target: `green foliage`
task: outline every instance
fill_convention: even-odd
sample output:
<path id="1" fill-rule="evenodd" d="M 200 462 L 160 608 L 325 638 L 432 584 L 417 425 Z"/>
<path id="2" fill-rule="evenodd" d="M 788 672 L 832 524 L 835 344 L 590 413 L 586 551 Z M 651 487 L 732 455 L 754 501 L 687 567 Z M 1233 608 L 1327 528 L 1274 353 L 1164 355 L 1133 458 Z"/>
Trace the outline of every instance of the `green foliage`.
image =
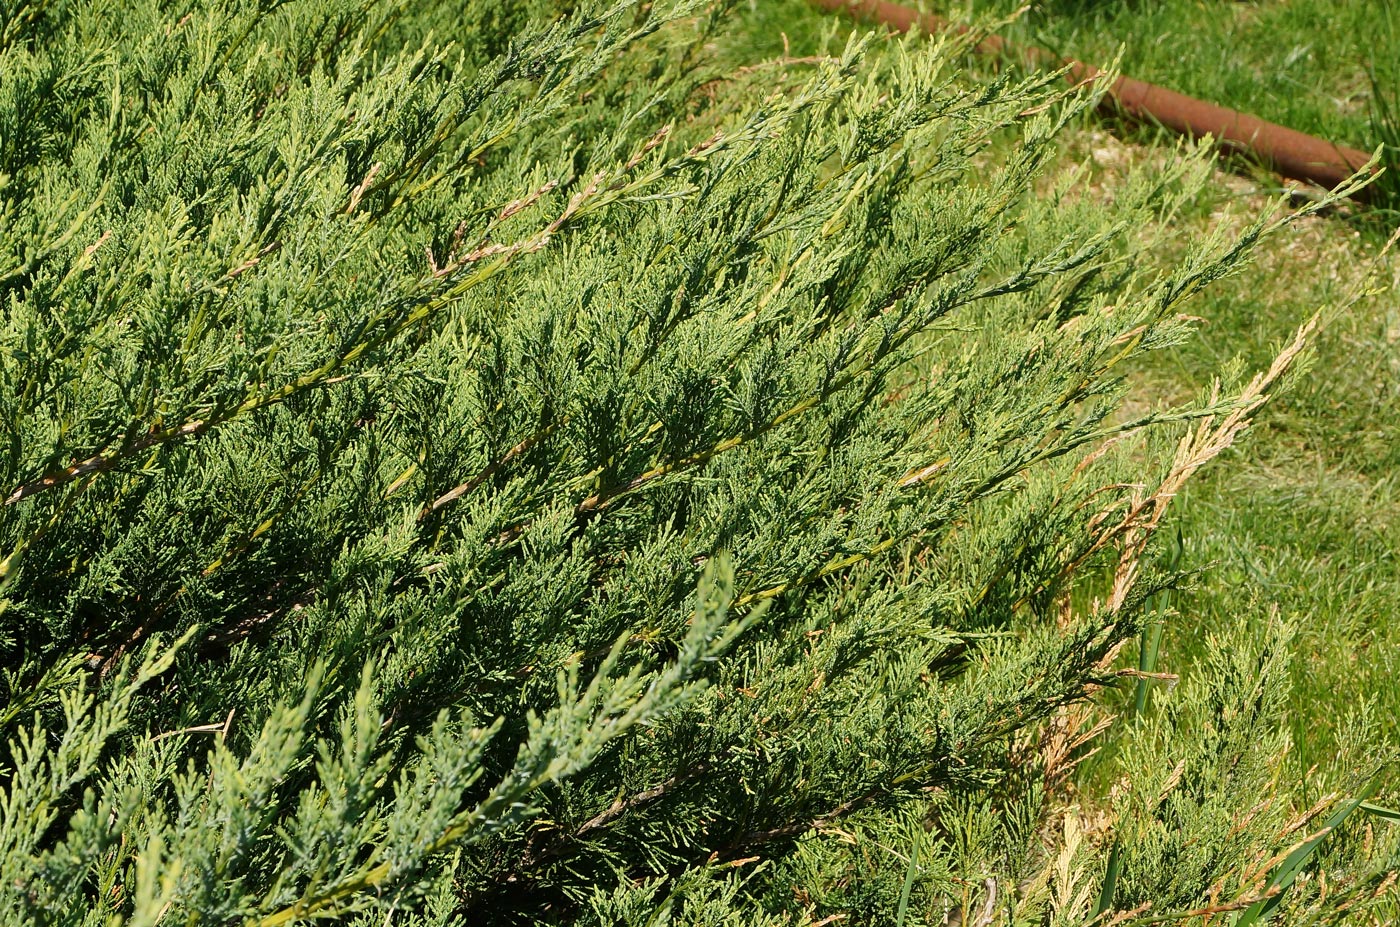
<path id="1" fill-rule="evenodd" d="M 344 3 L 43 3 L 8 9 L 0 35 L 0 492 L 0 658 L 6 669 L 0 816 L 4 920 L 19 923 L 385 923 L 784 923 L 821 910 L 914 923 L 951 908 L 1002 910 L 978 886 L 1015 885 L 1011 917 L 1070 922 L 1091 900 L 1092 845 L 1051 807 L 1049 766 L 1030 749 L 1049 723 L 1110 680 L 1111 661 L 1166 578 L 1137 576 L 1137 522 L 1117 531 L 1103 518 L 1167 468 L 1170 443 L 1110 440 L 1183 419 L 1211 423 L 1253 406 L 1228 398 L 1125 418 L 1121 373 L 1134 357 L 1184 338 L 1183 301 L 1235 268 L 1271 222 L 1192 243 L 1180 264 L 1159 273 L 1127 236 L 1189 201 L 1204 172 L 1192 158 L 1137 181 L 1108 213 L 1040 176 L 1058 131 L 1091 103 L 1045 76 L 965 87 L 948 71 L 957 48 L 835 43 L 810 62 L 731 71 L 707 56 L 730 11 L 700 3 Z M 1184 906 L 1271 835 L 1206 847 L 1131 843 L 1119 891 Z M 1180 715 L 1216 711 L 1221 756 L 1198 758 L 1205 778 L 1254 784 L 1274 754 L 1250 752 L 1236 705 L 1275 704 L 1249 687 L 1248 672 L 1276 664 L 1241 653 Z M 1081 577 L 1131 567 L 1110 603 L 1085 605 Z M 1197 789 L 1179 819 L 1218 829 L 1225 813 Z M 1141 862 L 1170 856 L 1188 866 L 1161 885 Z M 1051 823 L 1065 835 L 1057 855 L 1038 848 Z"/>

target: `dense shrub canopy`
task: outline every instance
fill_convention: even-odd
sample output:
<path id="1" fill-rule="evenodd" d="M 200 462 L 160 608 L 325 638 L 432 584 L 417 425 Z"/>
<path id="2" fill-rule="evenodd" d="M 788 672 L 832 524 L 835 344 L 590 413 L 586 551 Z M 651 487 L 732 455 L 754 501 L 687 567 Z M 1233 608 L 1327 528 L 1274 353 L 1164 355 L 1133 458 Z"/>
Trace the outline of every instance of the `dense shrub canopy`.
<path id="1" fill-rule="evenodd" d="M 61 2 L 12 5 L 0 21 L 0 651 L 4 666 L 0 905 L 9 922 L 267 924 L 347 916 L 363 923 L 647 922 L 664 910 L 691 923 L 786 921 L 813 910 L 892 918 L 906 864 L 858 858 L 856 833 L 982 848 L 1033 919 L 1079 910 L 1035 881 L 1047 804 L 1043 723 L 1102 684 L 1156 582 L 1137 563 L 1156 516 L 1134 487 L 1166 472 L 1168 444 L 1103 442 L 1150 423 L 1230 414 L 1250 397 L 1129 420 L 1120 409 L 1124 361 L 1182 336 L 1181 301 L 1234 264 L 1249 243 L 1196 242 L 1168 274 L 1145 270 L 1126 237 L 1189 196 L 1200 172 L 1190 160 L 1143 180 L 1108 213 L 1037 177 L 1057 130 L 1088 104 L 1044 75 L 965 87 L 949 71 L 956 49 L 855 41 L 815 60 L 724 70 L 715 65 L 728 11 L 705 3 Z M 1193 904 L 1232 861 L 1210 854 L 1165 891 L 1177 848 L 1157 840 L 1123 871 L 1123 903 Z M 950 869 L 922 889 L 932 910 L 959 885 L 981 885 Z M 1079 575 L 1118 573 L 1102 602 L 1074 595 Z"/>

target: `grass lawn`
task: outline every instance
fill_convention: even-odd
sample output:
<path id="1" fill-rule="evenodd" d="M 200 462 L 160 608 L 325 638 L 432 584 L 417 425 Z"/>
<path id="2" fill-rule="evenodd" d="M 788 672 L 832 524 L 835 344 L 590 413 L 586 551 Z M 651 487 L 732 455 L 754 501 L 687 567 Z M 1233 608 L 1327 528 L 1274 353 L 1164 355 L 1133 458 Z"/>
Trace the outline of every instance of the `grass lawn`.
<path id="1" fill-rule="evenodd" d="M 1338 784 L 1333 762 L 1351 726 L 1367 717 L 1377 742 L 1400 747 L 1400 478 L 1400 262 L 1392 252 L 1375 268 L 1386 292 L 1373 293 L 1331 319 L 1317 340 L 1312 362 L 1261 416 L 1243 442 L 1191 485 L 1173 515 L 1185 541 L 1185 564 L 1206 570 L 1197 583 L 1174 600 L 1180 616 L 1169 624 L 1163 662 L 1174 672 L 1190 673 L 1207 651 L 1206 642 L 1230 625 L 1261 626 L 1276 614 L 1293 627 L 1293 690 L 1290 707 L 1296 765 L 1306 793 L 1319 794 Z M 1251 372 L 1265 366 L 1299 322 L 1317 308 L 1338 303 L 1374 268 L 1379 243 L 1341 221 L 1313 218 L 1263 244 L 1244 273 L 1216 283 L 1192 310 L 1204 320 L 1193 342 L 1161 352 L 1135 375 L 1135 391 L 1146 404 L 1185 398 L 1234 363 Z M 1222 173 L 1194 215 L 1182 217 L 1183 232 L 1200 234 L 1220 223 L 1240 223 L 1265 202 L 1237 178 Z M 1114 174 L 1153 154 L 1093 131 L 1069 142 L 1071 147 L 1099 161 L 1101 182 L 1111 187 Z"/>
<path id="2" fill-rule="evenodd" d="M 1124 73 L 1370 153 L 1384 143 L 1391 176 L 1379 182 L 1377 207 L 1385 210 L 1384 220 L 1393 228 L 1400 210 L 1400 80 L 1400 5 L 1393 0 L 1158 0 L 1041 0 L 1003 32 L 1015 43 L 1036 45 L 1095 64 L 1109 62 L 1121 49 Z M 924 2 L 923 8 L 970 19 L 1013 15 L 1023 4 L 1018 0 L 964 0 L 960 3 Z"/>
<path id="3" fill-rule="evenodd" d="M 1337 303 L 1373 268 L 1377 289 L 1331 319 L 1315 343 L 1312 363 L 1262 415 L 1245 439 L 1196 480 L 1169 517 L 1185 540 L 1183 567 L 1202 570 L 1196 583 L 1175 597 L 1159 668 L 1184 677 L 1210 671 L 1211 641 L 1262 634 L 1282 623 L 1289 631 L 1292 679 L 1286 722 L 1293 744 L 1286 772 L 1302 801 L 1349 787 L 1343 756 L 1392 757 L 1400 746 L 1400 303 L 1400 259 L 1393 252 L 1376 264 L 1381 238 L 1344 221 L 1316 218 L 1265 241 L 1247 271 L 1212 286 L 1191 310 L 1204 321 L 1194 341 L 1162 352 L 1133 375 L 1136 402 L 1155 406 L 1195 396 L 1222 370 L 1265 368 L 1283 340 L 1317 308 Z M 1400 68 L 1400 12 L 1377 0 L 1297 0 L 1290 2 L 1048 0 L 1010 29 L 1008 35 L 1095 62 L 1110 58 L 1121 42 L 1126 73 L 1358 147 L 1374 148 L 1368 69 L 1373 64 Z M 1130 167 L 1168 156 L 1143 132 L 1126 144 L 1088 123 L 1065 138 L 1064 165 L 1091 164 L 1090 193 L 1107 196 Z M 831 19 L 790 0 L 751 5 L 747 55 L 807 54 Z M 1241 227 L 1268 202 L 1253 182 L 1223 172 L 1176 229 L 1184 241 L 1224 224 Z M 1400 779 L 1391 768 L 1376 802 L 1400 805 Z M 986 16 L 1015 8 L 1018 0 L 979 0 L 972 9 Z M 1086 795 L 1112 767 L 1084 769 Z M 947 14 L 949 5 L 923 7 Z"/>
<path id="4" fill-rule="evenodd" d="M 1400 56 L 1400 29 L 1393 0 L 1244 0 L 1040 0 L 1006 35 L 1085 60 L 1099 62 L 1111 59 L 1121 45 L 1125 73 L 1367 151 L 1377 144 L 1370 127 L 1371 71 L 1393 79 Z M 971 0 L 963 7 L 975 15 L 1007 15 L 1024 5 L 1016 0 Z M 945 12 L 958 4 L 924 4 L 931 9 L 942 5 Z"/>
<path id="5" fill-rule="evenodd" d="M 1185 617 L 1167 636 L 1178 665 L 1198 655 L 1206 634 L 1228 622 L 1255 622 L 1272 608 L 1295 624 L 1293 722 L 1299 775 L 1317 764 L 1323 778 L 1339 732 L 1366 705 L 1390 745 L 1400 741 L 1400 479 L 1400 264 L 1392 255 L 1382 276 L 1393 289 L 1362 301 L 1331 322 L 1318 344 L 1314 365 L 1268 413 L 1242 449 L 1194 484 L 1177 515 L 1192 565 L 1216 565 L 1178 604 Z M 1395 127 L 1376 123 L 1373 95 L 1400 92 L 1400 6 L 1389 0 L 1296 0 L 1289 2 L 1043 0 L 1005 32 L 1009 37 L 1094 62 L 1108 61 L 1121 47 L 1125 73 L 1345 144 L 1371 151 Z M 1162 354 L 1140 376 L 1148 398 L 1196 389 L 1236 357 L 1256 370 L 1307 313 L 1340 298 L 1377 250 L 1376 241 L 1339 222 L 1315 219 L 1286 236 L 1266 242 L 1250 270 L 1209 290 L 1195 311 L 1206 320 L 1195 342 Z M 1248 185 L 1223 176 L 1214 193 L 1185 224 L 1204 229 L 1260 206 Z M 1143 155 L 1109 139 L 1086 145 L 1082 139 L 1070 147 L 1108 155 L 1108 171 Z M 1005 15 L 1021 5 L 1013 0 L 973 0 L 971 14 Z"/>

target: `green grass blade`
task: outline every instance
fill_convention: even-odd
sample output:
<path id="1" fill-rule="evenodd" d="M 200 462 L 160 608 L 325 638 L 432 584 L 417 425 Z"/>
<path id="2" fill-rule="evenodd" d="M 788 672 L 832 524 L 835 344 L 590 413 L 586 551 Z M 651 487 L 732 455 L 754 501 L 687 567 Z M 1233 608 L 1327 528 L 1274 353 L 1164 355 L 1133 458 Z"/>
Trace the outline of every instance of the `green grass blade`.
<path id="1" fill-rule="evenodd" d="M 1156 672 L 1160 645 L 1163 631 L 1162 615 L 1166 607 L 1166 597 L 1164 593 L 1157 598 L 1157 615 L 1142 632 L 1139 662 L 1139 671 L 1144 674 Z M 1133 717 L 1141 717 L 1145 711 L 1147 703 L 1149 679 L 1145 674 L 1137 678 Z"/>
<path id="2" fill-rule="evenodd" d="M 1110 854 L 1104 880 L 1091 922 L 1096 922 L 1107 912 L 1112 909 L 1116 886 L 1121 866 L 1121 847 L 1116 837 Z"/>
<path id="3" fill-rule="evenodd" d="M 1359 807 L 1360 810 L 1372 816 L 1378 817 L 1389 820 L 1400 821 L 1400 810 L 1391 809 L 1368 802 L 1362 801 Z"/>
<path id="4" fill-rule="evenodd" d="M 1141 674 L 1156 673 L 1159 660 L 1160 647 L 1169 599 L 1169 593 L 1163 592 L 1155 596 L 1153 605 L 1155 614 L 1141 632 L 1138 669 Z M 1137 682 L 1132 717 L 1141 717 L 1146 710 L 1149 678 L 1145 675 L 1139 675 Z M 1178 570 L 1184 551 L 1184 541 L 1179 528 L 1167 560 L 1167 568 L 1172 571 Z"/>
<path id="5" fill-rule="evenodd" d="M 1328 820 L 1319 833 L 1298 847 L 1282 862 L 1269 883 L 1268 889 L 1278 888 L 1278 892 L 1248 908 L 1236 923 L 1235 927 L 1247 927 L 1259 921 L 1268 919 L 1281 901 L 1288 888 L 1294 883 L 1308 861 L 1324 840 L 1331 833 L 1364 804 L 1377 787 L 1376 781 L 1372 780 L 1357 797 L 1343 804 Z"/>
<path id="6" fill-rule="evenodd" d="M 1371 145 L 1379 143 L 1383 146 L 1381 165 L 1386 171 L 1376 183 L 1371 195 L 1374 212 L 1381 216 L 1387 228 L 1393 226 L 1400 220 L 1400 97 L 1396 97 L 1397 79 L 1400 75 L 1392 61 L 1379 64 L 1374 59 L 1365 66 L 1370 86 L 1370 112 Z M 1379 4 L 1383 12 L 1378 16 L 1383 30 L 1388 32 L 1388 45 L 1394 47 L 1396 30 L 1400 25 L 1400 15 L 1389 0 Z"/>
<path id="7" fill-rule="evenodd" d="M 914 881 L 916 877 L 920 847 L 922 842 L 920 834 L 916 832 L 902 889 L 897 912 L 896 927 L 903 927 Z"/>
<path id="8" fill-rule="evenodd" d="M 1149 674 L 1157 671 L 1166 613 L 1169 603 L 1169 593 L 1163 592 L 1154 597 L 1153 607 L 1155 614 L 1143 628 L 1140 640 L 1138 668 L 1141 674 L 1137 680 L 1134 702 L 1131 718 L 1143 717 L 1147 706 Z M 1096 920 L 1112 909 L 1117 881 L 1121 867 L 1121 845 L 1115 837 L 1094 915 Z M 1179 529 L 1167 561 L 1168 568 L 1173 571 L 1178 570 L 1184 551 L 1184 541 Z"/>

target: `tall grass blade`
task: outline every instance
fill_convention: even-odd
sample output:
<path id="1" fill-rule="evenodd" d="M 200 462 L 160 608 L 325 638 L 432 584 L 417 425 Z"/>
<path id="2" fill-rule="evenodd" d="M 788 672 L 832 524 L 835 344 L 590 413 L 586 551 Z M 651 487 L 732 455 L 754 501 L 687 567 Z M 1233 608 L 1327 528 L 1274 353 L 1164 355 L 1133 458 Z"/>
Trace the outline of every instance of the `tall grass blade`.
<path id="1" fill-rule="evenodd" d="M 1358 809 L 1369 815 L 1395 821 L 1400 821 L 1400 810 L 1391 809 L 1368 802 L 1362 801 Z"/>
<path id="2" fill-rule="evenodd" d="M 910 854 L 909 862 L 901 891 L 897 912 L 896 927 L 903 927 L 906 917 L 911 894 L 917 871 L 920 847 L 922 842 L 921 835 L 916 832 Z"/>
<path id="3" fill-rule="evenodd" d="M 1106 913 L 1112 909 L 1116 888 L 1117 881 L 1121 867 L 1121 845 L 1115 836 L 1108 862 L 1104 880 L 1091 923 L 1097 923 Z"/>
<path id="4" fill-rule="evenodd" d="M 1137 680 L 1135 695 L 1131 718 L 1143 717 L 1147 707 L 1149 674 L 1156 673 L 1160 655 L 1160 647 L 1167 609 L 1169 605 L 1169 593 L 1163 592 L 1154 597 L 1153 608 L 1154 614 L 1141 631 L 1138 667 L 1141 674 Z M 1095 919 L 1099 918 L 1112 908 L 1117 882 L 1121 867 L 1121 845 L 1115 836 L 1094 915 Z M 1184 544 L 1182 533 L 1178 530 L 1167 561 L 1168 570 L 1174 571 L 1178 568 L 1182 559 Z"/>
<path id="5" fill-rule="evenodd" d="M 1160 646 L 1169 600 L 1169 592 L 1163 592 L 1155 596 L 1153 604 L 1154 615 L 1143 628 L 1140 640 L 1138 669 L 1143 675 L 1138 676 L 1132 718 L 1141 717 L 1146 710 L 1149 678 L 1146 674 L 1156 673 L 1159 661 Z M 1184 553 L 1184 540 L 1178 528 L 1166 564 L 1167 570 L 1174 572 L 1179 568 Z"/>
<path id="6" fill-rule="evenodd" d="M 1400 70 L 1393 61 L 1378 63 L 1373 59 L 1366 67 L 1370 88 L 1370 125 L 1373 143 L 1382 145 L 1381 165 L 1384 171 L 1370 193 L 1375 213 L 1387 226 L 1400 226 Z M 1381 47 L 1394 47 L 1397 24 L 1400 14 L 1392 0 L 1382 0 L 1383 20 L 1390 39 Z"/>
<path id="7" fill-rule="evenodd" d="M 1377 781 L 1373 779 L 1358 796 L 1342 805 L 1328 820 L 1320 832 L 1290 853 L 1281 864 L 1269 882 L 1268 889 L 1278 889 L 1272 896 L 1248 908 L 1236 923 L 1235 927 L 1247 927 L 1270 917 L 1312 856 L 1328 836 L 1362 806 L 1368 804 L 1366 800 L 1377 788 Z"/>

